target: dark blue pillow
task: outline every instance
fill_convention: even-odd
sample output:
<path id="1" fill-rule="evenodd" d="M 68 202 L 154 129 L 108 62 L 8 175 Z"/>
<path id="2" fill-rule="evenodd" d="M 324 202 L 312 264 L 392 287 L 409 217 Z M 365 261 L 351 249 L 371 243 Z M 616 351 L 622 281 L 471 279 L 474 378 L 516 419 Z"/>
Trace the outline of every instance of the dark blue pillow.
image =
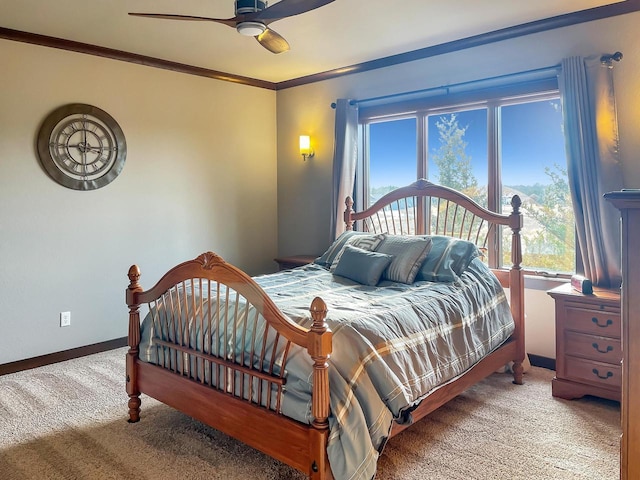
<path id="1" fill-rule="evenodd" d="M 453 282 L 466 270 L 472 260 L 480 255 L 478 248 L 474 243 L 464 240 L 447 236 L 433 235 L 424 238 L 431 238 L 432 247 L 429 253 L 419 269 L 416 280 L 448 282 Z"/>
<path id="2" fill-rule="evenodd" d="M 341 276 L 355 281 L 364 285 L 375 286 L 379 281 L 383 272 L 394 258 L 390 255 L 369 251 L 349 245 L 345 245 L 342 254 L 334 271 L 334 275 Z"/>

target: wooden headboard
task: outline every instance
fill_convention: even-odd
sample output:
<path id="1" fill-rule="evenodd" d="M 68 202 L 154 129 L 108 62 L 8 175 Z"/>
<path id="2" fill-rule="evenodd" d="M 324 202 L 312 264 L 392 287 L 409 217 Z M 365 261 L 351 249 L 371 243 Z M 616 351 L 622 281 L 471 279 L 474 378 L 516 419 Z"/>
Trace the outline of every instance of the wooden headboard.
<path id="1" fill-rule="evenodd" d="M 464 194 L 448 187 L 437 185 L 421 178 L 412 184 L 395 190 L 383 196 L 370 207 L 360 212 L 353 211 L 353 200 L 347 196 L 344 217 L 346 230 L 357 229 L 374 233 L 385 233 L 401 235 L 444 235 L 459 238 L 473 242 L 491 259 L 499 253 L 499 242 L 489 245 L 492 233 L 501 226 L 510 228 L 512 236 L 512 264 L 520 266 L 521 260 L 521 248 L 520 233 L 523 223 L 523 218 L 520 211 L 521 201 L 518 195 L 514 195 L 511 201 L 512 210 L 511 214 L 502 214 L 489 211 Z"/>

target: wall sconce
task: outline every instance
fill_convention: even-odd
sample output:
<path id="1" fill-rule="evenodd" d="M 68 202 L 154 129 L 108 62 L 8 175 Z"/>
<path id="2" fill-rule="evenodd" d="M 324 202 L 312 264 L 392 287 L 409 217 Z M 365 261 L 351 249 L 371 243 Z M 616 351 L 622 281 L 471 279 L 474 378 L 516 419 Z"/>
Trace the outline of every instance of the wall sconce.
<path id="1" fill-rule="evenodd" d="M 299 138 L 299 145 L 300 153 L 303 157 L 304 162 L 309 158 L 313 158 L 315 154 L 314 150 L 311 148 L 310 139 L 309 135 L 301 135 Z"/>

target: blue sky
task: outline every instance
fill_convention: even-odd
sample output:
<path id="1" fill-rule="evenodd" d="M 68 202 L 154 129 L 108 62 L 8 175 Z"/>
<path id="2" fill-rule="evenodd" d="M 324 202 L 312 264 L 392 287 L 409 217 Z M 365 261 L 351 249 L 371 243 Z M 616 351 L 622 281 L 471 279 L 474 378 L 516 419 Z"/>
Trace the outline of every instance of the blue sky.
<path id="1" fill-rule="evenodd" d="M 558 101 L 540 101 L 502 107 L 502 131 L 503 185 L 521 184 L 530 185 L 537 183 L 546 184 L 550 183 L 548 176 L 544 173 L 544 166 L 552 167 L 556 163 L 565 168 L 564 141 L 562 130 L 562 116 Z M 402 186 L 416 179 L 416 119 L 405 119 L 388 122 L 372 124 L 370 128 L 370 183 L 372 187 L 387 185 Z M 487 126 L 486 109 L 479 109 L 456 113 L 460 127 L 468 127 L 464 138 L 467 143 L 466 153 L 471 159 L 475 174 L 480 184 L 487 184 L 487 141 L 486 134 Z M 440 117 L 430 117 L 428 134 L 429 154 L 433 154 L 439 144 L 438 132 L 435 123 Z M 437 170 L 430 164 L 430 179 L 437 182 Z"/>

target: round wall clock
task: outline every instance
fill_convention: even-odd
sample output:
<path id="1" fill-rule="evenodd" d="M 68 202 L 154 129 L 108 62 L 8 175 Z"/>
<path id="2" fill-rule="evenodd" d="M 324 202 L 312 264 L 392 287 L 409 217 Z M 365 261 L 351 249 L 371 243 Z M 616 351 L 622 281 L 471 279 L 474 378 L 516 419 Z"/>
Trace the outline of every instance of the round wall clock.
<path id="1" fill-rule="evenodd" d="M 106 112 L 94 106 L 83 104 L 70 104 L 58 108 L 46 117 L 38 133 L 37 140 L 37 149 L 39 158 L 46 172 L 57 182 L 65 187 L 77 190 L 92 190 L 100 188 L 108 184 L 116 178 L 122 170 L 126 157 L 126 141 L 122 130 L 115 120 Z"/>

